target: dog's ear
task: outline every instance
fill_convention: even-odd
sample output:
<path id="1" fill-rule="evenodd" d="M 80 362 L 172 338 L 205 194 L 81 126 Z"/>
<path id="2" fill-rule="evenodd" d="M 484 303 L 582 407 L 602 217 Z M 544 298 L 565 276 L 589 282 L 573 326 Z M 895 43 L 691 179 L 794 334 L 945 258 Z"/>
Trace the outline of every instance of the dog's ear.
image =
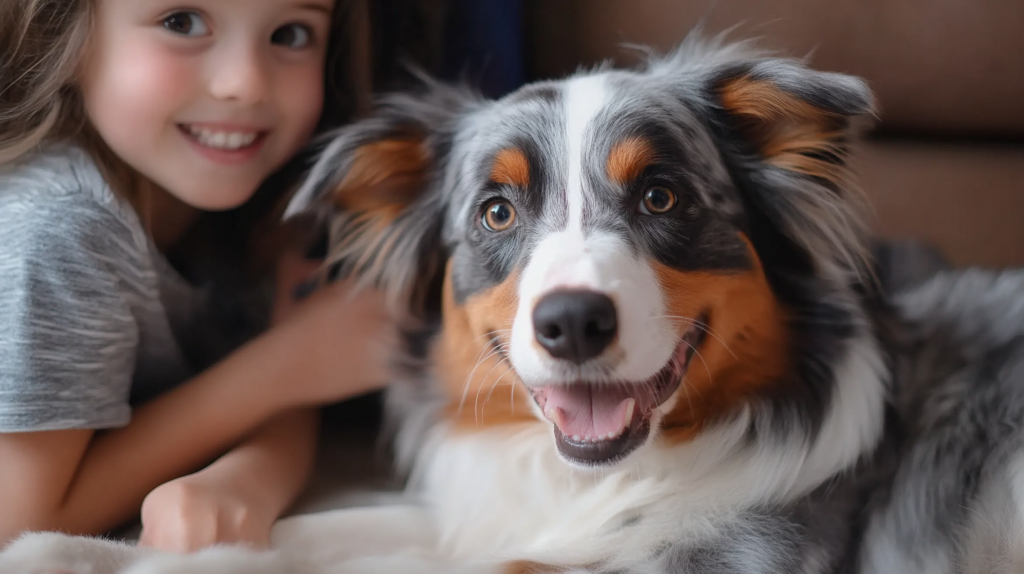
<path id="1" fill-rule="evenodd" d="M 442 184 L 460 116 L 480 102 L 474 95 L 459 89 L 432 84 L 426 93 L 389 96 L 383 99 L 373 116 L 328 135 L 310 172 L 288 206 L 284 217 L 311 211 L 327 217 L 329 226 L 327 267 L 343 276 L 353 276 L 387 290 L 394 302 L 414 312 L 421 311 L 431 290 L 435 289 L 447 257 L 441 240 L 446 201 Z"/>
<path id="2" fill-rule="evenodd" d="M 716 100 L 724 111 L 732 117 L 734 127 L 745 136 L 765 162 L 777 167 L 806 175 L 840 188 L 844 182 L 842 170 L 851 128 L 856 118 L 873 112 L 873 101 L 871 92 L 862 80 L 845 75 L 811 70 L 794 61 L 777 59 L 766 59 L 725 72 L 714 84 Z"/>
<path id="3" fill-rule="evenodd" d="M 675 54 L 652 64 L 652 74 L 675 75 L 691 99 L 696 91 L 699 106 L 708 108 L 708 117 L 735 172 L 748 181 L 751 199 L 759 203 L 758 210 L 771 218 L 779 229 L 804 248 L 818 265 L 830 267 L 830 271 L 862 273 L 870 256 L 864 240 L 863 215 L 864 200 L 849 171 L 851 145 L 874 116 L 874 97 L 865 82 L 852 76 L 811 70 L 802 61 L 762 56 L 747 44 L 723 45 L 720 40 L 702 43 L 699 39 L 690 39 Z"/>
<path id="4" fill-rule="evenodd" d="M 734 138 L 738 138 L 745 176 L 753 180 L 751 188 L 763 191 L 752 196 L 759 206 L 791 238 L 803 247 L 822 270 L 834 273 L 859 275 L 866 270 L 869 256 L 865 240 L 863 198 L 849 170 L 851 146 L 874 112 L 873 94 L 862 80 L 841 74 L 815 71 L 794 60 L 767 58 L 725 67 L 712 81 L 710 96 L 724 114 L 723 123 Z"/>

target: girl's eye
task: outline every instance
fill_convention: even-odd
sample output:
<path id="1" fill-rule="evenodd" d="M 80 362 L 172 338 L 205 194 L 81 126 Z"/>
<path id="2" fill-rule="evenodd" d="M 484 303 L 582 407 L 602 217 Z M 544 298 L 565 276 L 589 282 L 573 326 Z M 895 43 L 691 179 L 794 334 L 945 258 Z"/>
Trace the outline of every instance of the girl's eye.
<path id="1" fill-rule="evenodd" d="M 312 42 L 312 33 L 309 27 L 299 24 L 288 24 L 274 31 L 271 38 L 272 43 L 278 45 L 282 45 L 291 49 L 302 49 L 310 46 Z"/>
<path id="2" fill-rule="evenodd" d="M 170 31 L 177 34 L 194 37 L 203 36 L 209 34 L 209 28 L 198 13 L 194 12 L 179 12 L 167 16 L 163 21 L 163 26 Z"/>
<path id="3" fill-rule="evenodd" d="M 516 213 L 514 209 L 510 203 L 504 200 L 495 200 L 488 204 L 485 209 L 482 219 L 482 223 L 487 230 L 494 232 L 499 232 L 510 228 L 515 221 Z"/>
<path id="4" fill-rule="evenodd" d="M 647 215 L 661 215 L 669 212 L 677 205 L 677 198 L 674 192 L 665 187 L 659 186 L 653 186 L 645 191 L 642 201 L 639 207 L 640 212 Z"/>

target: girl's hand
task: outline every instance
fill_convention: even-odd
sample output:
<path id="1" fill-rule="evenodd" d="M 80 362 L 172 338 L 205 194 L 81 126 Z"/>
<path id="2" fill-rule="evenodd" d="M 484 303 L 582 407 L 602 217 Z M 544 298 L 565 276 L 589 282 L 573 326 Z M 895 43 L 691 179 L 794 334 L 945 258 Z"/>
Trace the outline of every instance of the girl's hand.
<path id="1" fill-rule="evenodd" d="M 208 469 L 166 483 L 155 489 L 144 499 L 141 512 L 143 529 L 138 545 L 170 552 L 190 553 L 215 544 L 244 544 L 260 549 L 268 547 L 270 530 L 276 518 L 274 510 L 261 505 L 258 496 L 248 496 L 243 485 L 227 482 Z"/>
<path id="2" fill-rule="evenodd" d="M 350 281 L 338 281 L 319 288 L 298 304 L 280 325 L 275 326 L 278 336 L 288 337 L 292 342 L 286 344 L 301 360 L 296 370 L 288 374 L 293 383 L 288 391 L 299 407 L 335 402 L 385 386 L 393 380 L 392 361 L 398 355 L 400 340 L 397 320 L 388 310 L 383 292 L 372 289 L 357 289 Z"/>
<path id="3" fill-rule="evenodd" d="M 310 280 L 321 265 L 321 261 L 305 257 L 303 253 L 295 250 L 286 250 L 277 264 L 275 283 L 275 297 L 271 320 L 272 324 L 278 324 L 291 315 L 298 302 L 296 296 L 296 291 Z"/>

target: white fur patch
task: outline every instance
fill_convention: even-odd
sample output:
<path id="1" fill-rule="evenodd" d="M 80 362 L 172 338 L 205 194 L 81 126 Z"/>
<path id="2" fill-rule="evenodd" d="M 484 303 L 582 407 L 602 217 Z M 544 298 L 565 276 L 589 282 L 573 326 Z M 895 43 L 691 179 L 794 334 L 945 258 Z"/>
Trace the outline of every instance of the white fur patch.
<path id="1" fill-rule="evenodd" d="M 568 169 L 566 183 L 566 193 L 569 217 L 569 229 L 580 229 L 584 202 L 583 175 L 584 154 L 586 150 L 586 132 L 587 128 L 606 103 L 605 79 L 603 75 L 589 75 L 571 79 L 565 86 L 566 137 L 568 154 Z"/>

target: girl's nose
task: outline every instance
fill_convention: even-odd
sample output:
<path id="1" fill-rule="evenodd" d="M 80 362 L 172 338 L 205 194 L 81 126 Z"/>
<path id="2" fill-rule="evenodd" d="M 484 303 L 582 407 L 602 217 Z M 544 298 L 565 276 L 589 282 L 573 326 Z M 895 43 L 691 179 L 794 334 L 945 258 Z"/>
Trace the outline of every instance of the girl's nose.
<path id="1" fill-rule="evenodd" d="M 208 75 L 210 92 L 217 100 L 233 101 L 246 105 L 252 105 L 263 102 L 267 98 L 269 87 L 268 69 L 269 65 L 266 53 L 257 47 L 239 45 L 223 51 L 214 61 Z"/>

